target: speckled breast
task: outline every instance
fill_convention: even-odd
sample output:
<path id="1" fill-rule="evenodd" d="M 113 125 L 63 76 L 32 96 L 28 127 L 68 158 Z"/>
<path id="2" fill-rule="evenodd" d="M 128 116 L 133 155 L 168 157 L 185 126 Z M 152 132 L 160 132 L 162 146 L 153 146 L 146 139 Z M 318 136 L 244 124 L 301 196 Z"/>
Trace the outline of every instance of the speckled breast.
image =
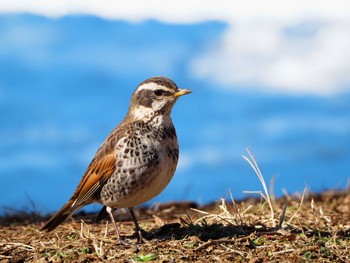
<path id="1" fill-rule="evenodd" d="M 179 148 L 175 129 L 172 122 L 161 122 L 155 119 L 155 123 L 147 124 L 143 122 L 136 122 L 132 124 L 130 130 L 127 132 L 125 137 L 120 139 L 116 145 L 116 149 L 117 169 L 101 190 L 101 200 L 104 205 L 116 208 L 122 208 L 135 206 L 140 204 L 146 202 L 157 195 L 168 185 L 174 174 L 178 162 Z"/>

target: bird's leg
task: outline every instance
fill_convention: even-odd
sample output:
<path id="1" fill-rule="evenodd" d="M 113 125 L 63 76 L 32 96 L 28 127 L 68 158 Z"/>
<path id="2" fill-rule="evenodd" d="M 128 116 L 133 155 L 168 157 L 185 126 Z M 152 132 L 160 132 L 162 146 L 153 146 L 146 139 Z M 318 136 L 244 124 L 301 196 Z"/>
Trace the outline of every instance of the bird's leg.
<path id="1" fill-rule="evenodd" d="M 113 209 L 112 208 L 107 206 L 106 209 L 106 210 L 109 215 L 115 229 L 117 237 L 119 243 L 125 245 L 126 243 L 121 239 L 119 231 L 115 221 L 113 213 Z"/>
<path id="2" fill-rule="evenodd" d="M 135 227 L 137 234 L 137 243 L 144 243 L 142 236 L 141 228 L 139 226 L 135 215 L 133 209 L 133 207 L 129 207 L 128 209 L 130 213 L 132 218 L 135 225 Z"/>

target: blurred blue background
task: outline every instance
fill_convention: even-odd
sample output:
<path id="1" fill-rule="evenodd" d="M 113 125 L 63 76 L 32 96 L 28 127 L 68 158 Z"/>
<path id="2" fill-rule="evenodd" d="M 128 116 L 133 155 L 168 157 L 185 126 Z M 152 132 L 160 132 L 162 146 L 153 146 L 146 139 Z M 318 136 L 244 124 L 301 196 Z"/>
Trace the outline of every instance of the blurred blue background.
<path id="1" fill-rule="evenodd" d="M 162 75 L 172 78 L 180 87 L 192 89 L 193 93 L 179 100 L 172 113 L 180 144 L 180 162 L 174 178 L 164 192 L 149 203 L 177 200 L 189 200 L 205 203 L 229 196 L 229 190 L 236 199 L 245 197 L 244 190 L 263 190 L 257 178 L 242 156 L 249 146 L 257 160 L 268 185 L 274 177 L 274 193 L 280 197 L 284 190 L 289 193 L 302 192 L 305 187 L 314 192 L 347 187 L 350 167 L 350 54 L 350 23 L 310 17 L 287 21 L 260 17 L 256 20 L 242 19 L 233 15 L 232 19 L 200 19 L 188 22 L 165 21 L 154 16 L 137 22 L 119 18 L 110 19 L 92 14 L 68 14 L 56 17 L 28 12 L 4 12 L 0 14 L 0 176 L 3 184 L 0 193 L 0 212 L 9 209 L 35 209 L 41 212 L 54 212 L 69 199 L 98 147 L 111 130 L 122 120 L 128 108 L 130 96 L 139 83 L 148 77 Z"/>

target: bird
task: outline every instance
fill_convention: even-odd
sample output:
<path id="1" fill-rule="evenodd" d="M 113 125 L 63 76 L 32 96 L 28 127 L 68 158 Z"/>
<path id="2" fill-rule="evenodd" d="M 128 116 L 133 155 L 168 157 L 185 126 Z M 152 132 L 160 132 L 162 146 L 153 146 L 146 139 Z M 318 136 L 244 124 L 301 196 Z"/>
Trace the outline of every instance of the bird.
<path id="1" fill-rule="evenodd" d="M 98 220 L 106 216 L 110 218 L 115 230 L 118 242 L 123 244 L 113 213 L 116 209 L 127 208 L 134 223 L 137 236 L 137 243 L 143 243 L 142 231 L 139 226 L 133 210 L 134 207 L 148 201 L 162 192 L 174 175 L 177 166 L 179 155 L 179 146 L 176 131 L 172 121 L 171 114 L 172 109 L 179 97 L 193 92 L 187 89 L 180 89 L 171 79 L 161 76 L 157 76 L 146 79 L 139 84 L 131 96 L 129 108 L 125 117 L 107 137 L 100 146 L 91 162 L 88 166 L 81 180 L 69 201 L 45 223 L 41 230 L 50 232 L 73 215 L 78 210 L 91 203 L 97 203 L 104 205 L 98 216 Z"/>

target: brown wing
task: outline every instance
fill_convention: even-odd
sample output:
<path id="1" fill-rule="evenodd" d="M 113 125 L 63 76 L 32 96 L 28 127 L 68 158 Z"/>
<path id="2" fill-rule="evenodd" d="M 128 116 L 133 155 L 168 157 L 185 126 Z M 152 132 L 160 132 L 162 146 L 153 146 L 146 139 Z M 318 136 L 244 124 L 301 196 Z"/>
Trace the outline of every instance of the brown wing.
<path id="1" fill-rule="evenodd" d="M 115 166 L 115 157 L 111 154 L 103 156 L 101 159 L 94 159 L 87 170 L 82 180 L 78 186 L 75 192 L 69 201 L 56 213 L 50 219 L 41 229 L 42 230 L 52 231 L 54 229 L 68 218 L 73 215 L 76 211 L 84 206 L 93 202 L 92 196 L 98 191 L 103 184 L 110 176 L 114 172 Z"/>
<path id="2" fill-rule="evenodd" d="M 74 205 L 80 206 L 93 201 L 91 199 L 95 193 L 102 187 L 104 183 L 108 180 L 115 170 L 116 166 L 116 159 L 114 153 L 111 153 L 102 157 L 103 158 L 98 160 L 94 159 L 90 165 L 72 197 L 74 201 Z"/>
<path id="3" fill-rule="evenodd" d="M 126 127 L 121 123 L 107 138 L 103 143 L 97 152 L 94 158 L 88 167 L 81 181 L 75 191 L 71 199 L 73 202 L 73 206 L 80 207 L 93 202 L 92 198 L 97 191 L 101 188 L 114 172 L 116 168 L 116 162 L 115 145 L 122 136 L 123 138 L 124 132 Z"/>
<path id="4" fill-rule="evenodd" d="M 114 173 L 116 166 L 116 156 L 114 151 L 116 142 L 124 135 L 125 129 L 126 127 L 121 123 L 106 139 L 97 152 L 94 158 L 88 167 L 82 179 L 70 200 L 54 215 L 51 218 L 41 229 L 44 230 L 50 231 L 54 229 L 82 207 L 93 202 L 93 197 L 110 177 Z"/>

